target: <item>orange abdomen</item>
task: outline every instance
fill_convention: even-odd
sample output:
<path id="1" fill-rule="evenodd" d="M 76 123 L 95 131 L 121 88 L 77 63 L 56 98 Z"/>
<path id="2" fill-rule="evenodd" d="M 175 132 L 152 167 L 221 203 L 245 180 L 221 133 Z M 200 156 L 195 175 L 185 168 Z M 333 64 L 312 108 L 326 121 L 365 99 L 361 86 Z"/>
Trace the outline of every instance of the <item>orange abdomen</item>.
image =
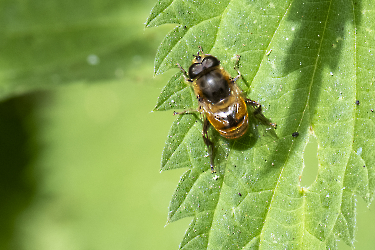
<path id="1" fill-rule="evenodd" d="M 218 107 L 210 107 L 216 110 L 210 110 L 214 112 L 205 112 L 207 118 L 213 127 L 224 137 L 230 139 L 235 139 L 240 137 L 245 134 L 248 128 L 248 114 L 246 104 L 242 97 L 237 97 L 237 100 L 234 102 L 228 102 L 231 104 L 227 105 L 223 104 Z"/>

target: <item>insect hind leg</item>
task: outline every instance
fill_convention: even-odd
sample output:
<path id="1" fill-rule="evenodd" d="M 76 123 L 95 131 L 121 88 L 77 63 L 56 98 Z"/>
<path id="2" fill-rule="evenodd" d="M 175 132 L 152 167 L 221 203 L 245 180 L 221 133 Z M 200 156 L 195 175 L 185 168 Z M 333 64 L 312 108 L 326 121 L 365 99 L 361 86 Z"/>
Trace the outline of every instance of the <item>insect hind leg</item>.
<path id="1" fill-rule="evenodd" d="M 259 117 L 263 124 L 271 125 L 275 130 L 277 126 L 277 124 L 276 123 L 272 123 L 269 119 L 264 116 L 262 112 L 262 105 L 257 102 L 247 98 L 245 101 L 248 105 L 249 104 L 255 108 L 255 111 L 253 113 L 254 116 L 258 116 Z"/>
<path id="2" fill-rule="evenodd" d="M 261 105 L 257 102 L 248 98 L 245 99 L 246 104 L 249 104 L 255 108 L 256 108 L 256 111 L 255 112 L 259 113 L 263 112 L 262 111 Z"/>
<path id="3" fill-rule="evenodd" d="M 208 134 L 208 128 L 210 124 L 206 117 L 205 119 L 203 127 L 202 136 L 205 144 L 206 144 L 208 151 L 210 159 L 210 163 L 211 173 L 216 173 L 215 169 L 214 168 L 213 151 L 213 142 L 209 139 Z"/>
<path id="4" fill-rule="evenodd" d="M 202 135 L 205 145 L 207 146 L 208 152 L 210 159 L 210 163 L 211 173 L 216 173 L 215 169 L 214 168 L 213 148 L 214 145 L 212 141 L 209 139 L 208 134 L 208 129 L 210 124 L 207 118 L 204 118 L 204 122 L 202 131 Z M 201 113 L 200 107 L 198 110 L 194 110 L 190 109 L 191 110 L 186 110 L 179 112 L 174 111 L 173 114 L 174 115 L 179 115 L 190 114 Z"/>
<path id="5" fill-rule="evenodd" d="M 264 124 L 268 124 L 274 128 L 275 129 L 277 128 L 277 124 L 276 123 L 272 123 L 271 120 L 265 117 L 262 112 L 262 107 L 260 104 L 259 107 L 256 108 L 254 112 L 255 117 L 256 116 L 259 116 L 262 121 Z"/>

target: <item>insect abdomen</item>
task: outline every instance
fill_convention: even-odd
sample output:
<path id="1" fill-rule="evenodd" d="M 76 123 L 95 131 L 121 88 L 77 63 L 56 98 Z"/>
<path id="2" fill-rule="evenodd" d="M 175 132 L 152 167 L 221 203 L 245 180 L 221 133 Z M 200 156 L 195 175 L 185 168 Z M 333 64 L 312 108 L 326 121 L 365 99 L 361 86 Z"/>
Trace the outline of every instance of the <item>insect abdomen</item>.
<path id="1" fill-rule="evenodd" d="M 245 134 L 248 128 L 248 114 L 246 104 L 242 98 L 236 102 L 232 103 L 232 104 L 225 107 L 222 107 L 214 112 L 206 112 L 206 116 L 209 121 L 218 132 L 224 137 L 230 139 L 235 139 L 240 137 Z"/>

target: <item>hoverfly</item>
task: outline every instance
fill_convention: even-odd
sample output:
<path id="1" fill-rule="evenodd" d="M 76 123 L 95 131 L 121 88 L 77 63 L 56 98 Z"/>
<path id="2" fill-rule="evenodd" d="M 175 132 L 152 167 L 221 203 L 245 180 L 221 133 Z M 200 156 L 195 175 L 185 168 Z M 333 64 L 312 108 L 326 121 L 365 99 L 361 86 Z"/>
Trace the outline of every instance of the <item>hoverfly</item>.
<path id="1" fill-rule="evenodd" d="M 192 61 L 192 65 L 188 68 L 188 74 L 178 63 L 177 65 L 181 70 L 186 82 L 193 87 L 199 106 L 196 111 L 202 114 L 204 119 L 202 134 L 205 145 L 207 146 L 210 158 L 210 165 L 212 173 L 214 173 L 213 147 L 213 143 L 208 136 L 208 129 L 210 124 L 224 137 L 228 139 L 237 139 L 244 135 L 248 129 L 249 125 L 249 116 L 247 108 L 247 103 L 255 108 L 254 114 L 260 114 L 264 119 L 268 121 L 261 113 L 261 105 L 255 101 L 244 97 L 236 82 L 241 76 L 238 67 L 240 56 L 237 56 L 236 66 L 233 68 L 237 71 L 238 75 L 233 78 L 221 67 L 220 62 L 217 58 L 209 54 L 204 54 L 200 46 L 200 50 Z M 174 114 L 182 114 L 191 112 L 187 110 L 182 112 L 174 112 Z M 275 128 L 277 124 L 268 123 Z"/>

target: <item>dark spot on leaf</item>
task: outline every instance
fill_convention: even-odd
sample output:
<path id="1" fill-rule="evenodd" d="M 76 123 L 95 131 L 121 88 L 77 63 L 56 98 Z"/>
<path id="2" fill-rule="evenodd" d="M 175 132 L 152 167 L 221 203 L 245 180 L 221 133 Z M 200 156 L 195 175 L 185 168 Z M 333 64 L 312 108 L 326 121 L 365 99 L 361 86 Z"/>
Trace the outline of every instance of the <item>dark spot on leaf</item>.
<path id="1" fill-rule="evenodd" d="M 297 132 L 295 132 L 293 133 L 292 134 L 293 137 L 298 137 L 299 135 L 299 133 Z"/>

